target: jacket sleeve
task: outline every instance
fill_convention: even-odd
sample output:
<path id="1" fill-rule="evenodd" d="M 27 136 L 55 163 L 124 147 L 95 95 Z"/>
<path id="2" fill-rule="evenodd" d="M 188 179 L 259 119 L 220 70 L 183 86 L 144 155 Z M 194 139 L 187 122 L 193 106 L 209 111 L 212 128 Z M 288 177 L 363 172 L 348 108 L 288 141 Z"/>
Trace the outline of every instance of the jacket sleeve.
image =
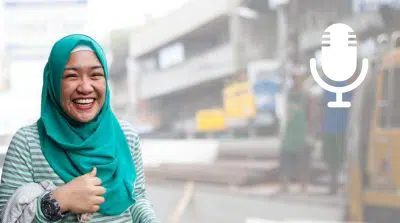
<path id="1" fill-rule="evenodd" d="M 135 165 L 137 174 L 136 182 L 134 188 L 136 196 L 136 200 L 135 204 L 130 207 L 130 209 L 132 216 L 133 222 L 138 223 L 160 223 L 156 216 L 152 205 L 147 197 L 145 185 L 145 180 L 142 156 L 140 145 L 140 140 L 138 135 L 134 133 L 133 137 L 127 141 L 132 140 L 128 143 L 133 146 L 132 156 L 134 160 Z"/>
<path id="2" fill-rule="evenodd" d="M 3 167 L 0 185 L 0 222 L 14 223 L 21 222 L 47 222 L 42 215 L 38 204 L 41 196 L 46 192 L 46 188 L 41 184 L 34 182 L 32 164 L 30 153 L 25 133 L 22 128 L 14 135 L 8 148 Z"/>

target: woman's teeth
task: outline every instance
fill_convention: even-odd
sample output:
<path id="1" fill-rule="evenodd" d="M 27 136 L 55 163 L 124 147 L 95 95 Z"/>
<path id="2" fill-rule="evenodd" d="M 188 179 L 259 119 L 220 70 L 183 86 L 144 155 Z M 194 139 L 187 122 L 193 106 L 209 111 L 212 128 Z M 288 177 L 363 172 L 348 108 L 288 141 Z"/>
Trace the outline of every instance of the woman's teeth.
<path id="1" fill-rule="evenodd" d="M 73 101 L 75 102 L 73 103 L 82 104 L 89 104 L 94 102 L 94 99 L 77 99 Z"/>

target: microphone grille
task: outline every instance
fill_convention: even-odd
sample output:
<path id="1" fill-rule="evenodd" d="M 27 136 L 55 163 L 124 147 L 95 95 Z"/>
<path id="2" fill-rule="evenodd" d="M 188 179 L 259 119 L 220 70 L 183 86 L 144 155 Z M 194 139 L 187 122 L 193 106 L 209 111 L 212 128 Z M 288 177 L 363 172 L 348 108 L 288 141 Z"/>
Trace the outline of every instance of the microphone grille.
<path id="1" fill-rule="evenodd" d="M 357 45 L 357 40 L 355 32 L 351 31 L 349 32 L 348 33 L 348 46 L 352 47 L 356 47 Z"/>
<path id="2" fill-rule="evenodd" d="M 329 47 L 330 45 L 330 40 L 331 40 L 330 36 L 330 32 L 325 31 L 322 36 L 322 44 L 321 42 L 322 47 Z"/>

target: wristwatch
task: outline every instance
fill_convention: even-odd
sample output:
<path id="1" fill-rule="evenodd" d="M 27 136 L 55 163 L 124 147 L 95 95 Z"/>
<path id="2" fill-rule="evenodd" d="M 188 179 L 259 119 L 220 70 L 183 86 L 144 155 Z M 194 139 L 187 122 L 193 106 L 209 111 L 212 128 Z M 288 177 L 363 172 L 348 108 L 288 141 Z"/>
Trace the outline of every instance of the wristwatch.
<path id="1" fill-rule="evenodd" d="M 67 214 L 62 214 L 61 211 L 60 206 L 57 200 L 53 197 L 51 192 L 47 192 L 42 198 L 40 204 L 41 206 L 41 210 L 44 216 L 48 221 L 55 222 L 63 218 Z"/>

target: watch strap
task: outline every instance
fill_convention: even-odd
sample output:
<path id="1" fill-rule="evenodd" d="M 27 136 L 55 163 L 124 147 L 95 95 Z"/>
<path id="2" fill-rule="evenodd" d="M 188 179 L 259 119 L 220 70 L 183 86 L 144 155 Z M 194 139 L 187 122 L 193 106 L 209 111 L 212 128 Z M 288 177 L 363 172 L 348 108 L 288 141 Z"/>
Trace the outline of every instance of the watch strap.
<path id="1" fill-rule="evenodd" d="M 40 203 L 43 216 L 48 220 L 52 222 L 55 222 L 63 218 L 66 214 L 61 213 L 61 209 L 59 204 L 57 200 L 52 196 L 52 192 L 50 191 L 43 196 Z"/>

